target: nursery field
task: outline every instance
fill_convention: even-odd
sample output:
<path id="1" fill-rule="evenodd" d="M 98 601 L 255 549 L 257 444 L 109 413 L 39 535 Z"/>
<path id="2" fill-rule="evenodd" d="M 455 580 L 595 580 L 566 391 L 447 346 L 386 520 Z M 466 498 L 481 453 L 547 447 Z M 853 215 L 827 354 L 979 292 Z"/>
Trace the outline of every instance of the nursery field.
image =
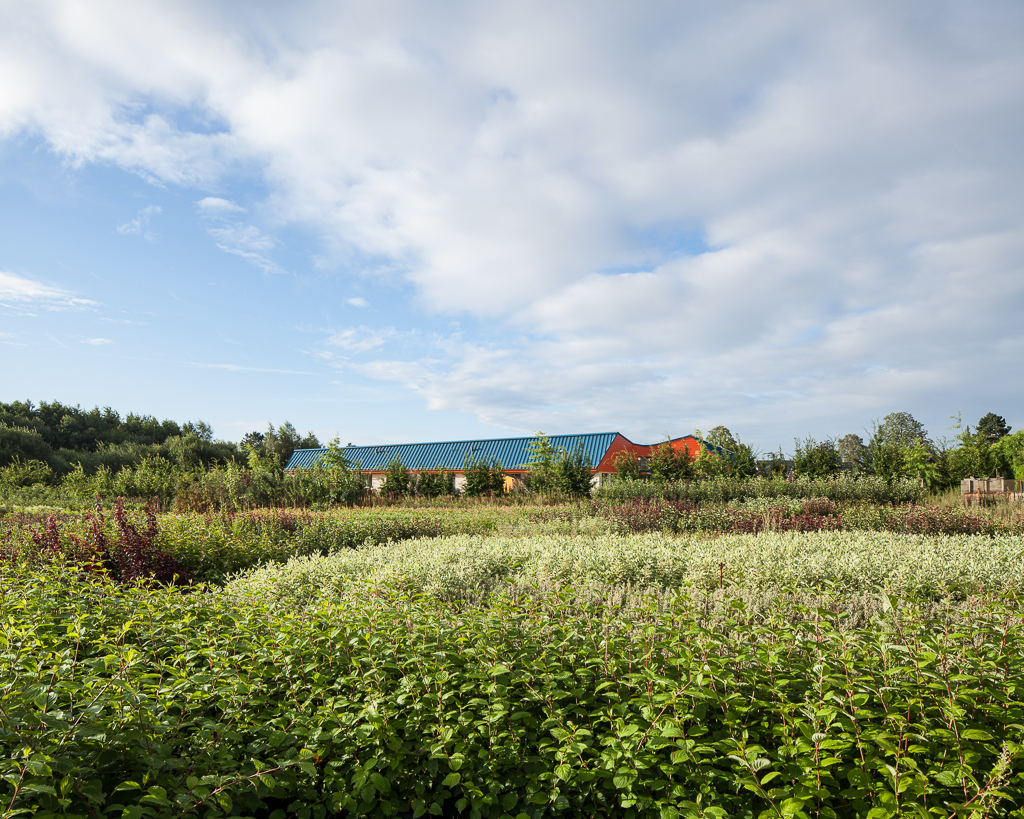
<path id="1" fill-rule="evenodd" d="M 466 817 L 877 817 L 1024 816 L 1024 526 L 1016 509 L 966 511 L 916 496 L 878 500 L 825 490 L 812 496 L 696 497 L 692 491 L 646 498 L 639 489 L 569 505 L 541 507 L 479 504 L 159 515 L 120 504 L 83 513 L 14 511 L 0 518 L 0 815 L 107 817 L 461 816 Z"/>

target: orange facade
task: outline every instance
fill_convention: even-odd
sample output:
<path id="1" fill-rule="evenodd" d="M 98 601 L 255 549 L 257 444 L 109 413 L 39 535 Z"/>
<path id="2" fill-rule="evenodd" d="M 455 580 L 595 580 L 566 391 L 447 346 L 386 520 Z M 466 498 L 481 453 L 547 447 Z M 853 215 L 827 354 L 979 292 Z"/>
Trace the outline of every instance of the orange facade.
<path id="1" fill-rule="evenodd" d="M 649 457 L 654 449 L 662 444 L 649 445 L 635 444 L 620 434 L 616 434 L 615 438 L 599 464 L 595 467 L 594 472 L 615 472 L 615 461 L 622 452 L 632 452 L 638 457 Z M 700 442 L 692 436 L 684 436 L 667 442 L 676 450 L 686 449 L 691 460 L 696 458 L 701 446 Z"/>

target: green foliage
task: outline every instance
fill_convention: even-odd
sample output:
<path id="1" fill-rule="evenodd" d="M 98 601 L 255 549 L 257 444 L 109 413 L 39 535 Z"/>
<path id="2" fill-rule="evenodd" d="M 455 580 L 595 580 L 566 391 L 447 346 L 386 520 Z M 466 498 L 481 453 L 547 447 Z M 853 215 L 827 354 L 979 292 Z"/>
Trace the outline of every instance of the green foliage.
<path id="1" fill-rule="evenodd" d="M 387 497 L 396 498 L 410 493 L 411 486 L 409 472 L 396 455 L 388 464 L 382 491 Z"/>
<path id="2" fill-rule="evenodd" d="M 1005 435 L 996 444 L 1000 458 L 1007 466 L 1011 474 L 1018 480 L 1024 480 L 1024 429 L 1014 433 Z"/>
<path id="3" fill-rule="evenodd" d="M 833 501 L 864 501 L 883 504 L 921 503 L 929 491 L 919 481 L 904 479 L 888 482 L 876 476 L 841 476 L 831 479 L 796 478 L 793 482 L 782 477 L 745 479 L 725 475 L 702 481 L 657 482 L 651 481 L 617 480 L 600 487 L 594 494 L 595 499 L 620 502 L 636 499 L 660 499 L 698 503 L 740 501 L 756 498 L 799 498 L 823 497 Z"/>
<path id="4" fill-rule="evenodd" d="M 361 503 L 366 495 L 366 482 L 359 463 L 353 464 L 346 455 L 339 439 L 335 438 L 330 442 L 312 470 L 297 473 L 287 477 L 285 482 L 290 492 L 291 499 L 300 505 L 325 504 L 340 504 L 351 506 Z"/>
<path id="5" fill-rule="evenodd" d="M 528 470 L 528 482 L 530 489 L 536 492 L 551 492 L 557 488 L 558 480 L 557 468 L 560 451 L 552 445 L 549 438 L 539 431 L 527 447 L 530 457 L 527 463 L 520 466 Z"/>
<path id="6" fill-rule="evenodd" d="M 481 497 L 499 495 L 504 492 L 504 476 L 503 467 L 500 460 L 483 457 L 478 458 L 467 453 L 464 459 L 464 474 L 466 482 L 463 492 L 468 497 Z"/>
<path id="7" fill-rule="evenodd" d="M 721 621 L 710 621 L 708 594 L 642 599 L 627 611 L 616 599 L 592 599 L 584 606 L 565 589 L 525 597 L 496 593 L 485 605 L 467 606 L 354 582 L 342 601 L 325 601 L 301 616 L 253 598 L 240 604 L 224 596 L 70 583 L 56 572 L 0 577 L 5 601 L 0 638 L 0 798 L 9 815 L 246 816 L 407 815 L 572 816 L 962 816 L 1020 805 L 1024 636 L 1006 625 L 1022 614 L 1016 600 L 986 605 L 970 619 L 955 610 L 925 616 L 922 603 L 883 596 L 873 625 L 846 628 L 835 595 L 823 593 L 808 605 L 784 594 L 771 609 L 752 613 L 739 596 L 727 602 Z"/>
<path id="8" fill-rule="evenodd" d="M 779 452 L 768 453 L 763 457 L 756 461 L 757 475 L 763 478 L 774 479 L 785 478 L 790 465 L 780 447 Z"/>
<path id="9" fill-rule="evenodd" d="M 22 461 L 17 457 L 13 461 L 0 469 L 0 486 L 9 487 L 23 487 L 49 483 L 53 476 L 53 472 L 45 462 L 37 460 Z"/>
<path id="10" fill-rule="evenodd" d="M 22 426 L 12 426 L 0 421 L 0 467 L 8 466 L 16 462 L 35 461 L 41 461 L 48 464 L 52 468 L 59 465 L 59 460 L 51 447 L 37 430 Z"/>
<path id="11" fill-rule="evenodd" d="M 795 440 L 794 470 L 798 476 L 816 480 L 832 478 L 838 474 L 842 464 L 840 455 L 833 440 L 827 439 L 819 443 L 811 436 L 802 441 L 798 439 Z"/>
<path id="12" fill-rule="evenodd" d="M 651 480 L 658 482 L 680 481 L 694 477 L 695 473 L 693 462 L 685 445 L 674 447 L 670 438 L 663 443 L 652 448 L 648 461 L 648 470 Z"/>
<path id="13" fill-rule="evenodd" d="M 617 475 L 620 479 L 635 480 L 641 480 L 640 458 L 631 451 L 625 450 L 617 455 L 614 460 L 614 465 Z"/>
<path id="14" fill-rule="evenodd" d="M 426 498 L 432 498 L 454 494 L 454 473 L 439 466 L 433 472 L 421 472 L 418 477 L 417 490 L 418 494 Z"/>
<path id="15" fill-rule="evenodd" d="M 838 439 L 835 443 L 836 449 L 843 464 L 848 466 L 854 474 L 861 474 L 870 471 L 870 453 L 861 436 L 851 433 Z"/>
<path id="16" fill-rule="evenodd" d="M 591 491 L 592 469 L 592 464 L 589 457 L 584 451 L 582 441 L 577 441 L 576 445 L 570 450 L 560 448 L 556 465 L 557 489 L 567 497 L 572 498 L 588 497 Z"/>
<path id="17" fill-rule="evenodd" d="M 1007 425 L 1004 418 L 993 413 L 988 413 L 980 419 L 977 426 L 977 432 L 990 444 L 996 443 L 1002 438 L 1010 433 L 1011 427 Z"/>
<path id="18" fill-rule="evenodd" d="M 257 433 L 250 433 L 247 437 L 251 445 L 262 450 L 265 454 L 275 457 L 282 465 L 286 464 L 294 451 L 301 448 L 319 448 L 321 444 L 315 435 L 311 432 L 304 437 L 300 435 L 294 426 L 290 422 L 286 421 L 275 429 L 274 424 L 269 424 L 266 432 L 261 435 Z"/>
<path id="19" fill-rule="evenodd" d="M 883 445 L 893 445 L 906 449 L 911 447 L 919 442 L 923 444 L 930 450 L 932 446 L 925 428 L 910 413 L 902 412 L 894 412 L 886 416 L 880 424 L 875 424 L 874 440 Z"/>
<path id="20" fill-rule="evenodd" d="M 692 459 L 691 466 L 693 476 L 700 481 L 734 474 L 732 454 L 716 450 L 705 441 L 699 429 L 694 432 L 693 436 L 699 443 L 696 454 Z"/>
<path id="21" fill-rule="evenodd" d="M 802 532 L 795 528 L 766 528 L 757 533 L 732 533 L 710 526 L 678 536 L 652 527 L 623 535 L 606 531 L 582 538 L 578 532 L 495 535 L 486 538 L 465 534 L 373 544 L 266 565 L 232 579 L 228 586 L 230 593 L 249 599 L 304 605 L 323 599 L 348 599 L 353 583 L 372 582 L 377 589 L 407 594 L 425 594 L 449 601 L 475 602 L 500 589 L 624 586 L 681 590 L 758 589 L 778 597 L 795 588 L 838 594 L 876 594 L 881 588 L 894 595 L 956 601 L 981 594 L 1024 595 L 1024 558 L 1021 535 L 981 535 L 965 531 L 943 535 L 934 531 L 954 523 L 970 524 L 971 517 L 945 509 L 933 514 L 923 508 L 896 510 L 879 507 L 883 521 L 864 520 L 864 529 L 841 531 L 834 527 Z M 814 515 L 835 520 L 836 509 L 822 508 L 822 499 L 810 499 L 787 511 L 794 518 Z"/>
<path id="22" fill-rule="evenodd" d="M 752 447 L 744 443 L 737 438 L 735 444 L 730 461 L 730 473 L 734 474 L 738 477 L 753 477 L 758 474 L 758 457 L 759 453 L 755 452 Z"/>
<path id="23" fill-rule="evenodd" d="M 145 501 L 156 498 L 162 507 L 169 508 L 175 499 L 176 479 L 174 465 L 168 460 L 159 456 L 152 456 L 144 459 L 137 467 L 122 469 L 114 478 L 114 491 L 118 496 Z"/>
<path id="24" fill-rule="evenodd" d="M 931 488 L 941 488 L 949 478 L 949 465 L 944 460 L 943 450 L 930 442 L 922 426 L 906 413 L 894 413 L 886 417 L 881 425 L 876 424 L 868 448 L 867 463 L 873 474 L 889 482 L 910 478 L 915 478 Z"/>
<path id="25" fill-rule="evenodd" d="M 530 453 L 530 459 L 524 466 L 528 470 L 527 483 L 531 491 L 543 494 L 558 493 L 570 498 L 587 497 L 590 493 L 591 487 L 592 465 L 588 455 L 584 451 L 581 439 L 572 449 L 552 446 L 549 438 L 541 432 L 538 432 L 527 448 Z"/>

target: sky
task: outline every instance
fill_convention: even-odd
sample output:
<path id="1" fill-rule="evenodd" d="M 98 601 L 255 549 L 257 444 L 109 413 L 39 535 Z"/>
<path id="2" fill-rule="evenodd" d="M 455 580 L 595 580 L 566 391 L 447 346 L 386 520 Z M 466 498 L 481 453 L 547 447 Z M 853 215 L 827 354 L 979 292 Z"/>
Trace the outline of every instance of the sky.
<path id="1" fill-rule="evenodd" d="M 1016 0 L 669 2 L 198 2 L 0 1 L 0 401 L 49 401 L 207 423 L 225 441 L 287 421 L 326 440 L 370 444 L 612 430 L 645 444 L 723 425 L 760 451 L 793 450 L 793 438 L 863 435 L 888 412 L 910 412 L 940 439 L 960 412 L 966 424 L 991 411 L 1024 428 L 1024 48 L 1024 6 Z"/>

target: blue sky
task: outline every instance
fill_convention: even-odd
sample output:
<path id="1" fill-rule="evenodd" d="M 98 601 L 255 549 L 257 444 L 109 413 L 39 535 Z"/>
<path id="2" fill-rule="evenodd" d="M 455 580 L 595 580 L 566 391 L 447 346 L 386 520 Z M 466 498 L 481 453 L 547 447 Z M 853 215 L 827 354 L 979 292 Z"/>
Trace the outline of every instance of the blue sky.
<path id="1" fill-rule="evenodd" d="M 990 410 L 1021 427 L 1024 284 L 1024 51 L 1024 8 L 1013 2 L 823 3 L 779 0 L 759 3 L 409 3 L 345 4 L 0 2 L 0 331 L 0 400 L 53 400 L 209 423 L 226 440 L 288 419 L 300 429 L 361 444 L 615 429 L 644 442 L 724 424 L 760 449 L 791 448 L 794 436 L 859 433 L 890 411 L 910 411 L 938 438 L 958 409 L 970 423 Z"/>

